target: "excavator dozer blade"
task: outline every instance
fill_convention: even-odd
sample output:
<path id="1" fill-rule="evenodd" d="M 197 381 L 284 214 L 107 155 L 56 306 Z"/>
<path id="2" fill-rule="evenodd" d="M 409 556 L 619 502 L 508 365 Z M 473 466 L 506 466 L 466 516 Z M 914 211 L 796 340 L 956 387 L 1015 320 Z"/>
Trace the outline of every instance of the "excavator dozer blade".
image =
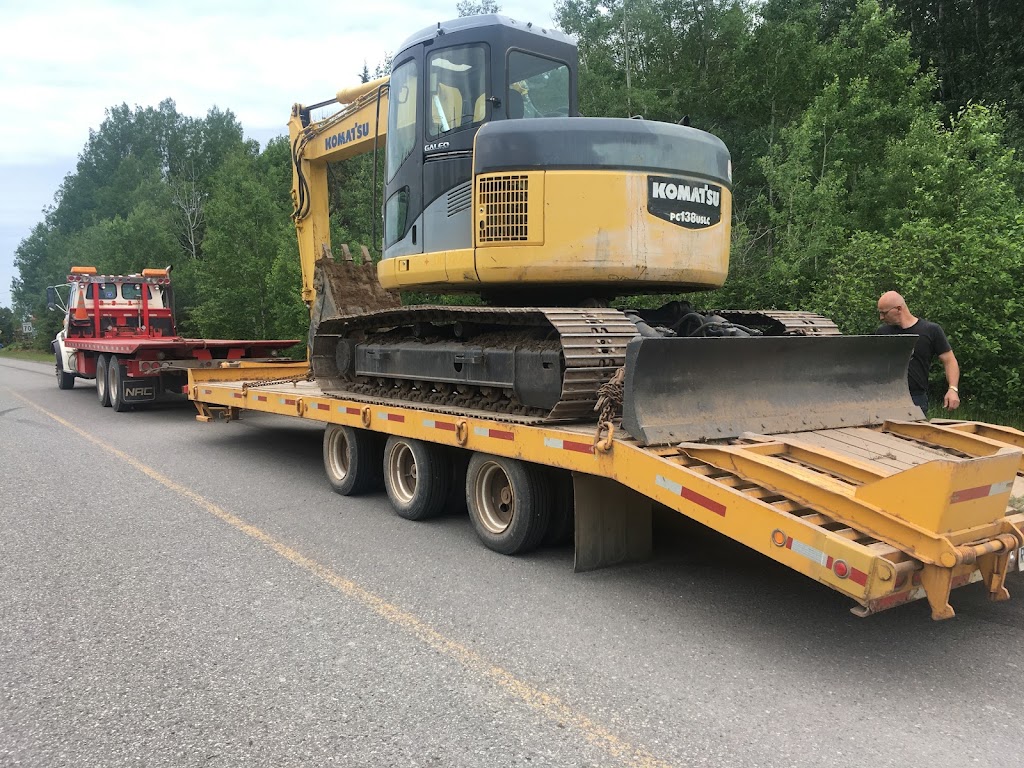
<path id="1" fill-rule="evenodd" d="M 637 337 L 627 345 L 623 399 L 623 427 L 630 436 L 648 445 L 728 439 L 749 432 L 768 434 L 877 424 L 887 420 L 921 420 L 925 416 L 908 395 L 907 372 L 914 336 L 884 336 L 663 338 Z"/>
<path id="2" fill-rule="evenodd" d="M 315 261 L 313 281 L 316 297 L 311 317 L 308 345 L 310 349 L 314 349 L 314 341 L 321 322 L 338 316 L 353 315 L 398 307 L 401 303 L 399 295 L 381 287 L 377 278 L 376 265 L 365 252 L 362 263 L 356 263 L 349 257 L 339 261 L 330 256 L 324 256 Z"/>

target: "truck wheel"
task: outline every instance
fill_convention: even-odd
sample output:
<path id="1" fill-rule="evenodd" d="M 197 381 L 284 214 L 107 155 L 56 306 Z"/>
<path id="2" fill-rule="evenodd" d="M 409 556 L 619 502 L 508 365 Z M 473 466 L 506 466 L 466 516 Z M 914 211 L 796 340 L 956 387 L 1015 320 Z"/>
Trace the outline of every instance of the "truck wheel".
<path id="1" fill-rule="evenodd" d="M 445 446 L 436 445 L 413 439 L 391 436 L 386 441 L 383 461 L 385 490 L 397 514 L 406 520 L 423 520 L 435 517 L 444 511 L 452 478 L 449 453 Z"/>
<path id="2" fill-rule="evenodd" d="M 62 390 L 73 389 L 76 377 L 74 373 L 68 373 L 64 371 L 60 353 L 56 352 L 56 375 L 58 388 Z"/>
<path id="3" fill-rule="evenodd" d="M 123 370 L 117 357 L 111 355 L 108 362 L 107 385 L 109 403 L 115 412 L 124 412 L 129 409 L 129 405 L 125 403 L 122 396 Z"/>
<path id="4" fill-rule="evenodd" d="M 99 402 L 102 406 L 107 407 L 111 405 L 109 394 L 108 381 L 108 356 L 105 354 L 100 354 L 97 359 L 96 368 L 96 389 Z"/>
<path id="5" fill-rule="evenodd" d="M 343 495 L 358 495 L 377 490 L 383 483 L 383 440 L 374 433 L 346 426 L 330 424 L 325 431 L 323 445 L 323 462 L 328 479 L 335 492 Z"/>
<path id="6" fill-rule="evenodd" d="M 543 539 L 547 531 L 553 494 L 548 473 L 540 467 L 519 460 L 476 453 L 469 462 L 466 487 L 467 503 L 471 519 L 478 536 L 488 548 L 503 554 L 520 554 L 537 547 Z"/>

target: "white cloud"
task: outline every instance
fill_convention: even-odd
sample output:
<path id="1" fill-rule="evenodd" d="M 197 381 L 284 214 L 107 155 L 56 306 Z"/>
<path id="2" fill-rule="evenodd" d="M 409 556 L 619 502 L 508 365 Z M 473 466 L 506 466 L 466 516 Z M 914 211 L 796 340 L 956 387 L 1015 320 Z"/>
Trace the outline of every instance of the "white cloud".
<path id="1" fill-rule="evenodd" d="M 3 43 L 0 47 L 0 207 L 6 224 L 0 240 L 0 305 L 8 305 L 13 250 L 41 218 L 41 208 L 52 203 L 60 177 L 74 170 L 75 160 L 111 106 L 155 106 L 165 99 L 173 99 L 180 113 L 201 118 L 212 107 L 233 111 L 251 137 L 283 134 L 292 103 L 324 101 L 341 88 L 356 83 L 365 62 L 371 71 L 409 36 L 430 25 L 457 16 L 457 0 L 382 0 L 372 3 L 316 3 L 304 5 L 276 0 L 180 0 L 139 3 L 128 0 L 51 0 L 41 3 L 2 4 L 0 15 Z M 554 0 L 499 1 L 503 14 L 545 26 L 553 24 Z M 45 194 L 8 168 L 13 164 L 50 169 L 62 165 L 58 180 Z M 15 234 L 15 220 L 23 223 L 22 235 Z"/>

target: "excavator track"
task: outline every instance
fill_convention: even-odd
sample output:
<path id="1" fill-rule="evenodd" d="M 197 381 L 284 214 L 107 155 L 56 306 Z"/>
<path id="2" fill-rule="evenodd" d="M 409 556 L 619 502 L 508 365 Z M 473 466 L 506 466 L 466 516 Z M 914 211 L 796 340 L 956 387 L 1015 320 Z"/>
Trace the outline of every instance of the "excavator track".
<path id="1" fill-rule="evenodd" d="M 713 313 L 721 316 L 732 322 L 745 326 L 755 327 L 770 335 L 803 336 L 840 336 L 841 332 L 835 322 L 830 318 L 812 312 L 779 310 L 718 310 Z"/>
<path id="2" fill-rule="evenodd" d="M 606 308 L 532 308 L 450 307 L 424 305 L 322 319 L 316 331 L 312 359 L 314 375 L 324 393 L 339 397 L 359 396 L 373 402 L 413 401 L 440 412 L 466 408 L 548 422 L 592 419 L 599 389 L 624 364 L 626 345 L 637 334 L 636 326 L 622 311 Z M 440 327 L 454 327 L 467 339 L 458 343 L 470 357 L 482 338 L 501 344 L 508 355 L 518 346 L 528 354 L 553 353 L 559 356 L 562 374 L 554 404 L 544 408 L 522 403 L 512 390 L 512 381 L 487 384 L 440 380 L 438 376 L 389 375 L 386 362 L 370 374 L 355 372 L 353 339 L 378 344 L 366 353 L 387 362 L 390 348 L 400 355 L 417 339 L 417 333 L 428 338 L 422 343 L 424 354 L 431 354 L 431 342 L 442 353 L 450 349 L 430 340 L 430 333 Z M 487 329 L 479 336 L 472 336 L 477 329 Z"/>

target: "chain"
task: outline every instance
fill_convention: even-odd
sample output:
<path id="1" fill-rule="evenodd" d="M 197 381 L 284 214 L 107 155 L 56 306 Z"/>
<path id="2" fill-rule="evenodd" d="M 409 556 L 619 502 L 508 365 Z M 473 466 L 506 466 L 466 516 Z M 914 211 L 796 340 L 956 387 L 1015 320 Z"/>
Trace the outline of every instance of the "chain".
<path id="1" fill-rule="evenodd" d="M 596 448 L 603 452 L 608 452 L 611 448 L 614 432 L 613 420 L 621 413 L 624 393 L 624 368 L 619 367 L 612 378 L 598 389 L 598 397 L 594 410 L 599 412 L 598 426 L 595 433 L 594 442 Z"/>
<path id="2" fill-rule="evenodd" d="M 311 368 L 300 376 L 263 380 L 252 382 L 243 382 L 242 387 L 242 392 L 245 393 L 248 389 L 257 388 L 289 383 L 296 384 L 300 382 L 313 381 L 313 373 Z"/>

